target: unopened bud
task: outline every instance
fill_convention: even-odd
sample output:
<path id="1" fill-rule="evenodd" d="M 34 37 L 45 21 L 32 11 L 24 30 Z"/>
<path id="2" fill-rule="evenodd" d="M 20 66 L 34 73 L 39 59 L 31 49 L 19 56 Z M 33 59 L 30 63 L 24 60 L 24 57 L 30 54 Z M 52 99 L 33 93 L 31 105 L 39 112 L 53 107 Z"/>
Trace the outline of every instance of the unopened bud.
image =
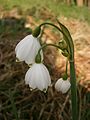
<path id="1" fill-rule="evenodd" d="M 67 49 L 67 44 L 65 40 L 61 40 L 58 44 L 60 45 L 58 46 L 62 49 L 61 50 Z"/>
<path id="2" fill-rule="evenodd" d="M 67 50 L 63 50 L 62 52 L 62 56 L 63 55 L 66 57 L 70 56 L 69 55 L 68 51 Z"/>

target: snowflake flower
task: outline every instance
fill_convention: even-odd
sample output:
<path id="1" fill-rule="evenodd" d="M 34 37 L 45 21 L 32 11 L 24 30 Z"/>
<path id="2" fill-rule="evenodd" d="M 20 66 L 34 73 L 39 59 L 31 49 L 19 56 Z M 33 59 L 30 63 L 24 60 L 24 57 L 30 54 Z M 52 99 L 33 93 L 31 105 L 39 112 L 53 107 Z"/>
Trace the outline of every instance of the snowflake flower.
<path id="1" fill-rule="evenodd" d="M 69 89 L 71 85 L 68 79 L 67 80 L 63 80 L 63 78 L 60 78 L 60 80 L 59 78 L 55 84 L 55 88 L 57 91 L 61 91 L 62 93 L 66 93 Z"/>
<path id="2" fill-rule="evenodd" d="M 35 63 L 31 66 L 31 69 L 30 67 L 25 76 L 25 83 L 30 85 L 28 86 L 33 89 L 37 88 L 38 89 L 42 91 L 46 90 L 44 91 L 46 91 L 49 85 L 50 87 L 51 83 L 51 79 L 48 71 L 44 64 L 40 63 L 39 64 Z"/>
<path id="3" fill-rule="evenodd" d="M 29 35 L 27 36 L 18 43 L 15 49 L 17 59 L 20 61 L 24 61 L 28 64 L 31 64 L 35 62 L 35 56 L 37 55 L 38 51 L 39 50 L 41 46 L 37 38 L 33 37 L 33 35 Z M 43 59 L 43 52 L 41 51 L 40 55 L 41 54 L 42 61 Z"/>

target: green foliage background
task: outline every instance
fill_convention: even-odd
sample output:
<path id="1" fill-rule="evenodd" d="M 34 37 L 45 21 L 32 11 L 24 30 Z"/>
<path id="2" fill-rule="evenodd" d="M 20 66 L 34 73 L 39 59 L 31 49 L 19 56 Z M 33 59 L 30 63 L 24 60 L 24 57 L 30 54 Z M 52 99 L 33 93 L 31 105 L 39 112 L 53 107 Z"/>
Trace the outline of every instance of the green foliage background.
<path id="1" fill-rule="evenodd" d="M 7 10 L 9 10 L 13 8 L 15 6 L 16 6 L 22 9 L 23 13 L 24 12 L 28 9 L 30 9 L 34 7 L 37 9 L 43 7 L 45 7 L 51 9 L 52 12 L 56 14 L 56 16 L 60 16 L 63 15 L 67 17 L 71 17 L 85 21 L 88 21 L 86 22 L 90 23 L 90 12 L 89 8 L 85 7 L 87 6 L 80 7 L 74 6 L 76 5 L 71 5 L 69 6 L 64 3 L 63 0 L 41 0 L 43 1 L 39 0 L 0 0 L 0 6 Z"/>

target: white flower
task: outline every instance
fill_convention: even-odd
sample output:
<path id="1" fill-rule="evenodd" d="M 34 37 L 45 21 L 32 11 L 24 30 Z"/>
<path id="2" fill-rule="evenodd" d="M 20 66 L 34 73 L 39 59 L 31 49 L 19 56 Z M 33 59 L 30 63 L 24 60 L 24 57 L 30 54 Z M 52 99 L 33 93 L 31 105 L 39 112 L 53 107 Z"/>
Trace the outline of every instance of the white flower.
<path id="1" fill-rule="evenodd" d="M 24 61 L 28 64 L 31 64 L 35 62 L 35 56 L 37 55 L 38 51 L 40 48 L 41 47 L 39 42 L 37 38 L 36 38 L 31 35 L 29 35 L 27 36 L 18 43 L 15 49 L 17 59 L 20 61 Z M 43 54 L 41 50 L 41 57 L 43 61 Z"/>
<path id="2" fill-rule="evenodd" d="M 63 78 L 60 78 L 60 80 L 59 78 L 55 84 L 55 88 L 57 91 L 61 91 L 62 93 L 66 93 L 69 89 L 71 85 L 68 79 L 67 80 L 63 80 Z"/>
<path id="3" fill-rule="evenodd" d="M 30 85 L 28 86 L 33 89 L 37 88 L 38 89 L 42 91 L 46 90 L 44 91 L 46 91 L 49 85 L 50 87 L 51 83 L 51 79 L 48 71 L 44 64 L 40 63 L 39 64 L 35 63 L 34 63 L 31 68 L 30 67 L 25 76 L 25 83 Z"/>

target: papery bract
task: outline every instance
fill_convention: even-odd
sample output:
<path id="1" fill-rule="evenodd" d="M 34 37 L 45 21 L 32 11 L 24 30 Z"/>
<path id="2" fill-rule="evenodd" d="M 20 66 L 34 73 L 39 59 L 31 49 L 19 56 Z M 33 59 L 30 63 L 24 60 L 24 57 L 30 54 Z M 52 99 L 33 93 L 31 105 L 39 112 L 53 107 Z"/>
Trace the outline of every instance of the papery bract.
<path id="1" fill-rule="evenodd" d="M 47 90 L 48 86 L 52 85 L 51 84 L 51 79 L 48 71 L 44 64 L 40 63 L 39 64 L 35 63 L 31 66 L 31 69 L 30 67 L 25 76 L 25 83 L 30 85 L 28 86 L 33 89 L 37 88 L 38 89 L 42 91 L 45 90 Z"/>
<path id="2" fill-rule="evenodd" d="M 27 36 L 18 43 L 15 49 L 16 54 L 16 58 L 17 57 L 19 61 L 24 61 L 28 64 L 31 64 L 35 62 L 35 58 L 38 52 L 38 51 L 41 47 L 41 46 L 37 38 L 36 38 L 31 35 L 29 35 Z M 43 56 L 42 49 L 40 55 L 41 53 L 41 58 L 43 61 Z"/>

